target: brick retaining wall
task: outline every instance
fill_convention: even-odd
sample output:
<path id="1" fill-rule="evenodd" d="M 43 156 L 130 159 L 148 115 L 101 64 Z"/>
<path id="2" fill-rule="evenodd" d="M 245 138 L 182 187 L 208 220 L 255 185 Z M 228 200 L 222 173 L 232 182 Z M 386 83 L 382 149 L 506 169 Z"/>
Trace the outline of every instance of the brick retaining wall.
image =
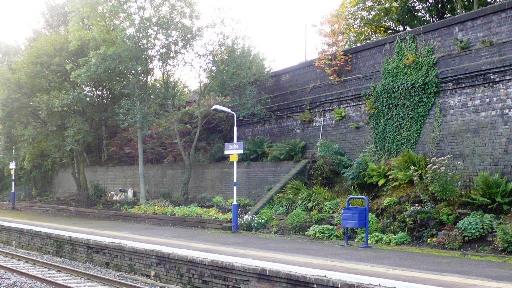
<path id="1" fill-rule="evenodd" d="M 512 177 L 512 159 L 509 155 L 512 148 L 512 0 L 408 31 L 417 36 L 419 44 L 429 43 L 433 45 L 438 61 L 439 77 L 441 81 L 441 93 L 439 99 L 442 117 L 440 140 L 436 147 L 437 156 L 453 155 L 454 159 L 463 163 L 466 175 L 471 176 L 481 170 L 498 171 Z M 335 83 L 328 80 L 324 73 L 315 69 L 313 60 L 272 73 L 271 82 L 264 90 L 269 95 L 267 109 L 274 117 L 256 123 L 242 122 L 239 132 L 241 140 L 263 135 L 275 141 L 287 139 L 300 138 L 307 142 L 312 150 L 319 138 L 322 124 L 322 138 L 337 142 L 353 159 L 371 143 L 371 132 L 367 124 L 363 95 L 380 77 L 383 60 L 393 54 L 393 45 L 396 35 L 346 50 L 352 57 L 352 69 L 341 82 Z M 433 115 L 430 115 L 416 150 L 423 152 L 430 150 L 428 144 L 431 138 Z M 315 116 L 314 124 L 302 124 L 297 118 L 308 106 Z M 337 106 L 345 107 L 349 115 L 342 121 L 334 122 L 331 112 Z M 455 38 L 469 39 L 472 47 L 460 53 L 454 43 Z M 481 45 L 481 40 L 492 40 L 495 44 L 487 48 Z M 357 130 L 352 124 L 362 125 Z"/>
<path id="2" fill-rule="evenodd" d="M 245 163 L 238 163 L 238 196 L 248 198 L 257 202 L 265 193 L 295 166 L 295 162 L 253 162 Z M 222 162 L 224 163 L 200 164 L 195 165 L 192 174 L 189 190 L 192 199 L 196 201 L 209 200 L 214 196 L 221 195 L 226 199 L 233 198 L 233 163 Z M 162 197 L 175 197 L 179 194 L 183 171 L 181 163 L 175 164 L 145 165 L 145 182 L 149 199 L 156 199 Z M 86 168 L 86 174 L 89 184 L 97 183 L 105 187 L 109 192 L 119 188 L 126 188 L 133 187 L 137 192 L 139 188 L 138 166 L 91 166 Z M 52 189 L 57 197 L 65 197 L 76 193 L 76 186 L 71 175 L 70 169 L 59 170 L 53 181 Z"/>

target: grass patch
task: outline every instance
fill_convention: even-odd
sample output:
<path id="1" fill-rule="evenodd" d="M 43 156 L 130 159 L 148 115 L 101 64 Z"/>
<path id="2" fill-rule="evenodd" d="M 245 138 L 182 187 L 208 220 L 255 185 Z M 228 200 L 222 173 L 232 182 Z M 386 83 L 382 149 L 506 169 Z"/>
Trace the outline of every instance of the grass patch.
<path id="1" fill-rule="evenodd" d="M 401 246 L 373 245 L 380 249 L 397 251 L 404 252 L 419 253 L 432 255 L 453 257 L 469 259 L 474 260 L 495 262 L 512 264 L 512 256 L 487 254 L 472 252 L 443 250 L 425 247 Z"/>

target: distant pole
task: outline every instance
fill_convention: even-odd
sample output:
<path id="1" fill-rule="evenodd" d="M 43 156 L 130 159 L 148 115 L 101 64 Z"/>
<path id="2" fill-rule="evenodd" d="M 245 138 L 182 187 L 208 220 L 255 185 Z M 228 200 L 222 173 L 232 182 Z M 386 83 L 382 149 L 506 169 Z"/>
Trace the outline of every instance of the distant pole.
<path id="1" fill-rule="evenodd" d="M 9 167 L 11 171 L 12 178 L 12 182 L 11 199 L 11 207 L 14 211 L 15 207 L 16 200 L 15 183 L 15 174 L 16 164 L 14 159 L 15 151 L 13 147 L 13 161 L 11 162 L 10 163 Z"/>

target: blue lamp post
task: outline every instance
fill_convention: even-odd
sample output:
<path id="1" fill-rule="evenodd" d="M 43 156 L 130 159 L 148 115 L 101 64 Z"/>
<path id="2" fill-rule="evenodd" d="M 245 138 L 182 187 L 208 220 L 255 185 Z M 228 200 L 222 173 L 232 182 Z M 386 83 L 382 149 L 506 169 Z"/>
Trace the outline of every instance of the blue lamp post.
<path id="1" fill-rule="evenodd" d="M 232 232 L 237 232 L 239 227 L 238 220 L 239 209 L 239 205 L 237 202 L 237 162 L 236 159 L 233 163 L 233 169 L 234 174 L 233 175 L 233 192 L 232 215 Z M 214 105 L 210 110 L 215 110 L 232 114 L 234 117 L 234 143 L 237 143 L 237 130 L 236 113 L 229 109 L 229 108 L 218 105 Z"/>

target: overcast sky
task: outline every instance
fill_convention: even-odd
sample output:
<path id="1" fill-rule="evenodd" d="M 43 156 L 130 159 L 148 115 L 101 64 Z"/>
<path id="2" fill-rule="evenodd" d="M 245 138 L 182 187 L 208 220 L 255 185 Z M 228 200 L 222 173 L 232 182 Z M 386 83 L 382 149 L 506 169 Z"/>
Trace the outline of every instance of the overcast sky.
<path id="1" fill-rule="evenodd" d="M 290 66 L 304 61 L 306 49 L 307 60 L 315 58 L 320 47 L 321 42 L 318 33 L 318 26 L 322 20 L 339 5 L 340 0 L 244 0 L 196 0 L 202 15 L 207 19 L 218 17 L 226 17 L 236 24 L 235 28 L 241 35 L 245 35 L 250 44 L 266 58 L 267 64 L 274 70 Z M 46 0 L 0 0 L 0 41 L 15 44 L 23 44 L 25 39 L 31 34 L 33 30 L 41 25 L 41 13 L 45 10 Z M 307 45 L 305 45 L 305 37 L 307 37 Z"/>

